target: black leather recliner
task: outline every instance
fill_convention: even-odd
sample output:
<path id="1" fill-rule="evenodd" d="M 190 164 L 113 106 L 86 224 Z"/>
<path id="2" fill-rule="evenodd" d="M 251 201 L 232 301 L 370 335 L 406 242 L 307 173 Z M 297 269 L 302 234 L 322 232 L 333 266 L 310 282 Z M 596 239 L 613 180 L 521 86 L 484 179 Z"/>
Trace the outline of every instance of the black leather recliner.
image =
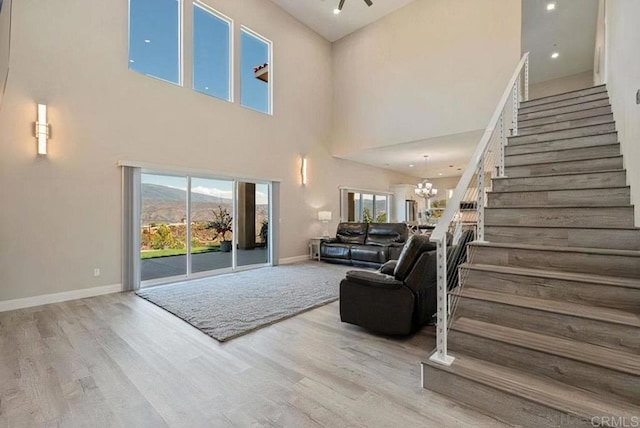
<path id="1" fill-rule="evenodd" d="M 335 238 L 323 241 L 320 247 L 320 256 L 322 260 L 334 263 L 371 267 L 378 267 L 389 260 L 398 258 L 409 233 L 405 223 L 340 223 Z"/>
<path id="2" fill-rule="evenodd" d="M 437 309 L 436 295 L 437 279 L 436 261 L 437 257 L 436 246 L 429 241 L 429 237 L 417 235 L 409 238 L 398 260 L 392 260 L 386 263 L 377 271 L 349 271 L 340 284 L 340 313 L 342 321 L 360 326 L 377 333 L 391 335 L 405 335 L 410 334 L 431 321 Z M 456 245 L 450 246 L 447 251 L 449 284 L 458 283 L 458 266 L 466 260 L 466 245 L 474 239 L 474 232 L 470 230 L 463 233 Z"/>
<path id="3" fill-rule="evenodd" d="M 349 271 L 340 284 L 340 313 L 342 321 L 361 326 L 377 333 L 392 335 L 405 335 L 411 333 L 430 320 L 436 309 L 436 246 L 425 236 L 411 236 L 405 245 L 398 260 L 387 262 L 378 272 L 364 271 Z"/>

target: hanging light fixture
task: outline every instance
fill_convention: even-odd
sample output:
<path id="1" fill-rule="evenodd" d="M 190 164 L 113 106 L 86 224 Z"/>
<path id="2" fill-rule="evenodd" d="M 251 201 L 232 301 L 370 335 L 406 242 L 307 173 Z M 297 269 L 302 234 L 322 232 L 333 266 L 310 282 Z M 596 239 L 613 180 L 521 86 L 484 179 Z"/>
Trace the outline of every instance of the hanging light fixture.
<path id="1" fill-rule="evenodd" d="M 438 191 L 434 188 L 432 183 L 427 179 L 426 179 L 421 182 L 419 182 L 417 186 L 419 186 L 415 190 L 416 195 L 425 199 L 429 199 L 437 195 Z M 428 155 L 424 155 L 425 165 L 425 176 L 427 171 L 426 170 Z"/>

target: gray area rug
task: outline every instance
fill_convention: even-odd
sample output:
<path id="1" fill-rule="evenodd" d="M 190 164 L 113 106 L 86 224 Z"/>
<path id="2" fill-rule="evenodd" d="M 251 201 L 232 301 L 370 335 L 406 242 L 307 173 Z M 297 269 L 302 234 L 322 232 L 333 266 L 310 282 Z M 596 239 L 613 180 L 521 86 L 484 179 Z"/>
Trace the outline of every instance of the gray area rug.
<path id="1" fill-rule="evenodd" d="M 306 262 L 295 264 L 269 267 L 150 288 L 138 291 L 137 295 L 155 304 L 180 318 L 217 340 L 223 342 L 245 334 L 308 310 L 337 300 L 339 296 L 339 284 L 348 270 L 355 268 L 318 262 Z"/>

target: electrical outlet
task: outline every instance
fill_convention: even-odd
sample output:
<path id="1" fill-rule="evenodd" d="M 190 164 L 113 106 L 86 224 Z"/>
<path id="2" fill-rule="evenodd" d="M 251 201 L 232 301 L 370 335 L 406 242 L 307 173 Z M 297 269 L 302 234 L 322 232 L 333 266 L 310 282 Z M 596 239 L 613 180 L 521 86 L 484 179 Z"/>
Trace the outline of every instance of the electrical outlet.
<path id="1" fill-rule="evenodd" d="M 101 273 L 99 268 L 95 268 L 94 271 L 94 277 L 98 277 L 102 274 Z"/>

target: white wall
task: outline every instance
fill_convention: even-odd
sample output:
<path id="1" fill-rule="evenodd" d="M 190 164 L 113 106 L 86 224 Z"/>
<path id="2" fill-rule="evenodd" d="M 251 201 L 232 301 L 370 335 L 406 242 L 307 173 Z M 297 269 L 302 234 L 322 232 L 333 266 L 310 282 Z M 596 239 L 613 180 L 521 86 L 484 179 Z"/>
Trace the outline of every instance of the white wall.
<path id="1" fill-rule="evenodd" d="M 2 99 L 8 71 L 9 49 L 9 40 L 11 0 L 5 0 L 0 11 L 0 111 L 2 107 Z"/>
<path id="2" fill-rule="evenodd" d="M 534 99 L 586 88 L 594 86 L 594 71 L 586 71 L 586 72 L 541 82 L 530 85 L 529 92 L 530 99 Z"/>
<path id="3" fill-rule="evenodd" d="M 618 131 L 632 194 L 632 202 L 636 207 L 636 226 L 640 226 L 640 105 L 636 104 L 636 93 L 640 88 L 640 27 L 637 22 L 640 17 L 640 1 L 634 0 L 607 0 L 606 5 L 606 13 L 607 33 L 606 37 L 607 73 L 607 84 Z"/>
<path id="4" fill-rule="evenodd" d="M 330 209 L 338 219 L 340 185 L 388 190 L 392 183 L 407 181 L 407 177 L 370 167 L 332 158 L 327 149 L 331 123 L 332 77 L 332 46 L 272 3 L 264 0 L 223 1 L 208 0 L 209 4 L 236 20 L 236 25 L 245 24 L 274 42 L 274 117 L 268 116 L 190 90 L 190 15 L 185 16 L 185 88 L 172 85 L 127 70 L 127 1 L 73 0 L 21 0 L 14 3 L 13 40 L 10 77 L 4 106 L 0 114 L 0 199 L 2 206 L 0 221 L 0 273 L 0 301 L 119 283 L 121 279 L 121 174 L 116 161 L 129 160 L 265 178 L 281 178 L 281 258 L 307 254 L 307 238 L 319 234 L 322 226 L 316 219 L 318 209 Z M 49 156 L 37 159 L 32 131 L 36 102 L 48 103 L 52 130 Z M 300 156 L 304 153 L 309 159 L 309 186 L 299 185 Z M 93 267 L 101 268 L 102 276 L 93 278 Z"/>
<path id="5" fill-rule="evenodd" d="M 510 0 L 419 0 L 334 43 L 333 51 L 334 97 L 334 133 L 332 139 L 332 153 L 342 155 L 379 146 L 402 143 L 485 128 L 520 58 L 521 22 L 521 2 Z"/>

